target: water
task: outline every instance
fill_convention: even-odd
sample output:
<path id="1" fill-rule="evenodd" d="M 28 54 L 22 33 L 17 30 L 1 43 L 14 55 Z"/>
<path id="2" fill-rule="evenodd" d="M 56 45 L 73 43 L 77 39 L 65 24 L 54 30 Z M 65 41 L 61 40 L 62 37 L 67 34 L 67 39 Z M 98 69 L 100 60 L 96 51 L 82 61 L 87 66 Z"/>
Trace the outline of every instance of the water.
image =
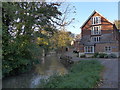
<path id="1" fill-rule="evenodd" d="M 67 73 L 67 69 L 59 62 L 59 59 L 57 55 L 50 55 L 52 56 L 48 56 L 44 58 L 42 58 L 42 60 L 41 64 L 37 64 L 35 67 L 35 69 L 28 73 L 19 75 L 20 76 L 16 76 L 8 77 L 4 79 L 3 80 L 2 82 L 3 88 L 33 88 L 37 87 L 40 83 L 41 79 L 47 79 L 47 78 L 55 73 L 58 73 L 60 75 L 66 74 Z"/>

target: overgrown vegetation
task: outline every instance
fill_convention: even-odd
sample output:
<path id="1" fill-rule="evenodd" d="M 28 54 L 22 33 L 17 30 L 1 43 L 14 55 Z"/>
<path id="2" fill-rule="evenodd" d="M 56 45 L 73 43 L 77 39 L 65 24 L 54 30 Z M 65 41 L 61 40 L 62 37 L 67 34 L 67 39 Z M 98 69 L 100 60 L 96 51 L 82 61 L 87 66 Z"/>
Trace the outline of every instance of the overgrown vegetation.
<path id="1" fill-rule="evenodd" d="M 100 79 L 100 74 L 103 68 L 103 67 L 100 63 L 99 61 L 95 60 L 83 60 L 85 61 L 81 61 L 73 65 L 69 71 L 69 73 L 65 75 L 61 76 L 56 75 L 49 78 L 50 79 L 44 80 L 43 80 L 41 85 L 38 87 L 43 88 L 94 88 L 99 81 Z"/>

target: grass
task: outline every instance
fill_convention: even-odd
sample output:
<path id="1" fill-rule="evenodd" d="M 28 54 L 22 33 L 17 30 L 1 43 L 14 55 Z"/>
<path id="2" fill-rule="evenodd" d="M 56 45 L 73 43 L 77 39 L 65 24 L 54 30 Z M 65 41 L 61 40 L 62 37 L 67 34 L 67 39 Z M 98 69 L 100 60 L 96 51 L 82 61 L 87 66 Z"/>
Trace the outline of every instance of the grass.
<path id="1" fill-rule="evenodd" d="M 73 65 L 69 71 L 69 73 L 65 75 L 61 76 L 55 75 L 49 78 L 45 84 L 45 79 L 43 82 L 39 87 L 42 88 L 94 88 L 99 81 L 100 79 L 100 74 L 103 68 L 103 66 L 101 65 L 99 61 L 95 60 L 83 60 L 85 61 L 81 61 Z"/>

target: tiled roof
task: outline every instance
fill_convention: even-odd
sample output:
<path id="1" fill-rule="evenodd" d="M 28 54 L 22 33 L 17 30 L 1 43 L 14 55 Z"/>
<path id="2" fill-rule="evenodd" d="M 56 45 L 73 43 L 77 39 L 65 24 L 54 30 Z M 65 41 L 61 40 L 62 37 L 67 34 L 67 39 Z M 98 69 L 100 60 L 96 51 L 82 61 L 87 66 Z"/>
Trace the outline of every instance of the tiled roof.
<path id="1" fill-rule="evenodd" d="M 91 37 L 92 36 L 88 35 L 83 36 L 81 40 L 80 41 L 81 46 L 82 44 L 87 45 L 95 45 L 97 43 L 111 43 L 116 42 L 115 39 L 114 39 L 112 34 L 103 34 L 102 36 L 101 34 L 100 40 L 101 41 L 97 42 L 92 41 Z"/>
<path id="2" fill-rule="evenodd" d="M 80 44 L 89 45 L 94 45 L 95 43 L 91 40 L 90 35 L 85 35 L 87 36 L 83 36 L 80 42 Z"/>

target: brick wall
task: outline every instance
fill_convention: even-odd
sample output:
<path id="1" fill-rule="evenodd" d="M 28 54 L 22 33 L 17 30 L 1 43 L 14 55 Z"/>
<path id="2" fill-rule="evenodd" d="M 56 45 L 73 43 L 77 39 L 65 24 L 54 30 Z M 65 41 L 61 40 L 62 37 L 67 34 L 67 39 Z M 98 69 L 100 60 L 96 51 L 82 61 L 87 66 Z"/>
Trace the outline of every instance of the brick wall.
<path id="1" fill-rule="evenodd" d="M 80 52 L 84 52 L 84 46 L 83 45 L 79 45 L 79 50 Z"/>
<path id="2" fill-rule="evenodd" d="M 82 33 L 81 32 L 82 36 L 86 35 L 90 35 L 91 33 L 91 27 L 93 26 L 91 20 L 92 22 L 91 18 L 94 16 L 100 16 L 101 18 L 101 24 L 98 24 L 101 26 L 102 34 L 111 33 L 113 32 L 113 24 L 111 23 L 106 19 L 102 16 L 97 13 L 96 13 L 92 16 L 91 17 L 82 28 L 81 27 Z M 94 26 L 95 26 L 95 25 L 94 24 Z"/>
<path id="3" fill-rule="evenodd" d="M 116 43 L 106 43 L 100 44 L 96 44 L 95 49 L 96 52 L 105 52 L 105 50 L 104 50 L 106 46 L 111 46 L 112 48 L 112 52 L 118 52 L 119 50 L 118 51 L 119 46 L 118 42 Z"/>

